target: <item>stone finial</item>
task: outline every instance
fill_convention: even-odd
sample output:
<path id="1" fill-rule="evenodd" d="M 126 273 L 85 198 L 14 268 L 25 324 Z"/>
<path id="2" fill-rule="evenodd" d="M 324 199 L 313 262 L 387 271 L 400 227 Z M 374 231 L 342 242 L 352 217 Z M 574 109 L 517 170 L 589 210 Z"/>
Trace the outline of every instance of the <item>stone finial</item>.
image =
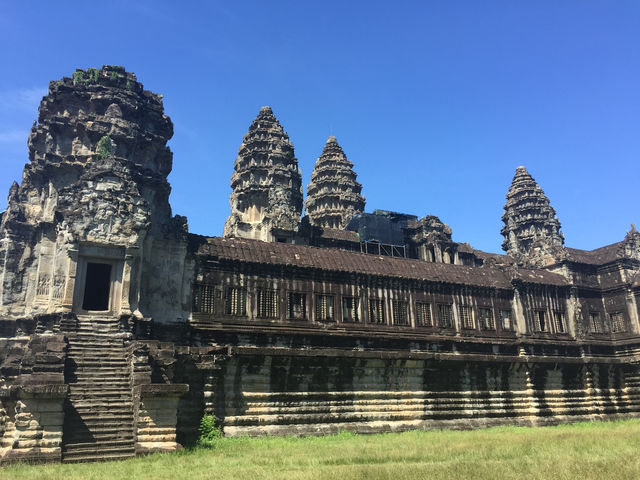
<path id="1" fill-rule="evenodd" d="M 532 266 L 542 266 L 557 262 L 563 255 L 564 236 L 560 231 L 561 225 L 546 195 L 524 166 L 519 166 L 516 170 L 513 180 L 506 196 L 507 201 L 504 207 L 505 212 L 502 217 L 504 224 L 501 232 L 505 239 L 502 246 L 505 251 L 520 263 Z"/>
<path id="2" fill-rule="evenodd" d="M 232 192 L 230 197 L 231 213 L 226 222 L 224 232 L 224 237 L 241 237 L 272 241 L 281 237 L 289 237 L 298 230 L 302 208 L 302 195 L 301 178 L 293 145 L 269 106 L 263 106 L 251 124 L 239 149 L 231 181 Z"/>
<path id="3" fill-rule="evenodd" d="M 634 223 L 632 223 L 631 228 L 626 234 L 624 239 L 622 243 L 622 247 L 619 256 L 627 258 L 632 258 L 640 261 L 640 232 L 638 232 Z"/>
<path id="4" fill-rule="evenodd" d="M 361 194 L 362 185 L 355 180 L 357 176 L 353 169 L 353 165 L 347 158 L 334 136 L 330 136 L 327 141 L 320 156 L 316 161 L 307 190 L 307 198 L 305 204 L 305 210 L 312 225 L 324 228 L 344 228 L 353 216 L 364 211 L 365 199 Z"/>

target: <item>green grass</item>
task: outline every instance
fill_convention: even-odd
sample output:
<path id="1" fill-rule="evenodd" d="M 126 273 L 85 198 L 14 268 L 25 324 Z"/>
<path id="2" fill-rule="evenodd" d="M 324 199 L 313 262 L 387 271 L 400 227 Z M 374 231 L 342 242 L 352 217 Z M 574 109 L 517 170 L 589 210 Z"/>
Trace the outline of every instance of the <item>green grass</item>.
<path id="1" fill-rule="evenodd" d="M 145 479 L 164 480 L 231 479 L 235 480 L 284 478 L 289 479 L 449 479 L 555 479 L 640 479 L 640 419 L 614 422 L 592 422 L 542 428 L 502 427 L 471 431 L 437 431 L 361 436 L 344 433 L 332 436 L 296 438 L 287 437 L 241 438 L 224 438 L 212 449 L 193 449 L 170 454 L 159 454 L 127 461 L 73 465 L 11 466 L 0 470 L 0 479 Z"/>

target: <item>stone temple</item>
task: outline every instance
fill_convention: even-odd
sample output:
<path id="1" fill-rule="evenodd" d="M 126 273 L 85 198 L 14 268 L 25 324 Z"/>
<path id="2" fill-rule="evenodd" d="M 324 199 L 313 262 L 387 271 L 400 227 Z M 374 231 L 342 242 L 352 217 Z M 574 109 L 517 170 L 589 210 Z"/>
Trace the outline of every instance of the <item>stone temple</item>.
<path id="1" fill-rule="evenodd" d="M 82 461 L 123 458 L 155 451 L 169 451 L 195 442 L 203 414 L 214 414 L 226 435 L 319 434 L 348 430 L 360 433 L 438 428 L 473 428 L 500 424 L 533 425 L 637 416 L 640 411 L 640 235 L 633 225 L 620 242 L 590 251 L 568 248 L 550 200 L 524 167 L 518 167 L 508 193 L 503 218 L 504 255 L 490 254 L 452 240 L 452 230 L 434 215 L 419 217 L 381 210 L 367 213 L 355 167 L 333 136 L 328 139 L 315 165 L 304 202 L 301 177 L 293 144 L 269 107 L 262 107 L 241 143 L 231 178 L 231 211 L 221 238 L 188 233 L 186 218 L 173 215 L 168 200 L 172 153 L 166 146 L 174 130 L 158 95 L 144 90 L 134 75 L 120 67 L 104 66 L 51 82 L 29 137 L 29 157 L 21 183 L 12 185 L 0 226 L 0 461 Z"/>

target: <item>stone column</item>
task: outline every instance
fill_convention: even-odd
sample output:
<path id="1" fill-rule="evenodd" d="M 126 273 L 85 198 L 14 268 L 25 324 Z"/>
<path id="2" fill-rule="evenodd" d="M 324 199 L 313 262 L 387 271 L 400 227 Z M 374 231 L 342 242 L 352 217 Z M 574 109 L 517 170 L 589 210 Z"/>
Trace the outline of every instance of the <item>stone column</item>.
<path id="1" fill-rule="evenodd" d="M 73 309 L 74 296 L 77 274 L 79 249 L 75 246 L 68 249 L 68 259 L 69 257 L 68 271 L 66 285 L 63 297 L 61 301 L 61 304 L 63 311 L 72 311 Z"/>

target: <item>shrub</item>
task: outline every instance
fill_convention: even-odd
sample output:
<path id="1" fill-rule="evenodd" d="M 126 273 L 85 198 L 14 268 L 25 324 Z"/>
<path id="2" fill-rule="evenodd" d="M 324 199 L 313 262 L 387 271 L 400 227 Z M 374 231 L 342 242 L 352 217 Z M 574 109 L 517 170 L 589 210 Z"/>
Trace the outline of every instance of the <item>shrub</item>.
<path id="1" fill-rule="evenodd" d="M 85 72 L 78 70 L 80 71 L 76 71 L 73 75 L 73 80 L 74 86 L 79 85 L 84 85 L 88 83 L 88 81 L 85 77 Z"/>
<path id="2" fill-rule="evenodd" d="M 100 159 L 104 159 L 112 156 L 115 152 L 115 145 L 109 136 L 104 136 L 97 142 L 96 149 L 96 153 Z"/>
<path id="3" fill-rule="evenodd" d="M 198 443 L 200 446 L 213 447 L 216 445 L 217 441 L 221 439 L 223 436 L 222 428 L 218 424 L 214 415 L 206 414 L 201 419 L 198 431 L 200 436 L 199 435 Z"/>
<path id="4" fill-rule="evenodd" d="M 99 78 L 99 70 L 98 70 L 94 68 L 89 68 L 88 71 L 89 80 L 94 83 L 97 83 Z"/>

